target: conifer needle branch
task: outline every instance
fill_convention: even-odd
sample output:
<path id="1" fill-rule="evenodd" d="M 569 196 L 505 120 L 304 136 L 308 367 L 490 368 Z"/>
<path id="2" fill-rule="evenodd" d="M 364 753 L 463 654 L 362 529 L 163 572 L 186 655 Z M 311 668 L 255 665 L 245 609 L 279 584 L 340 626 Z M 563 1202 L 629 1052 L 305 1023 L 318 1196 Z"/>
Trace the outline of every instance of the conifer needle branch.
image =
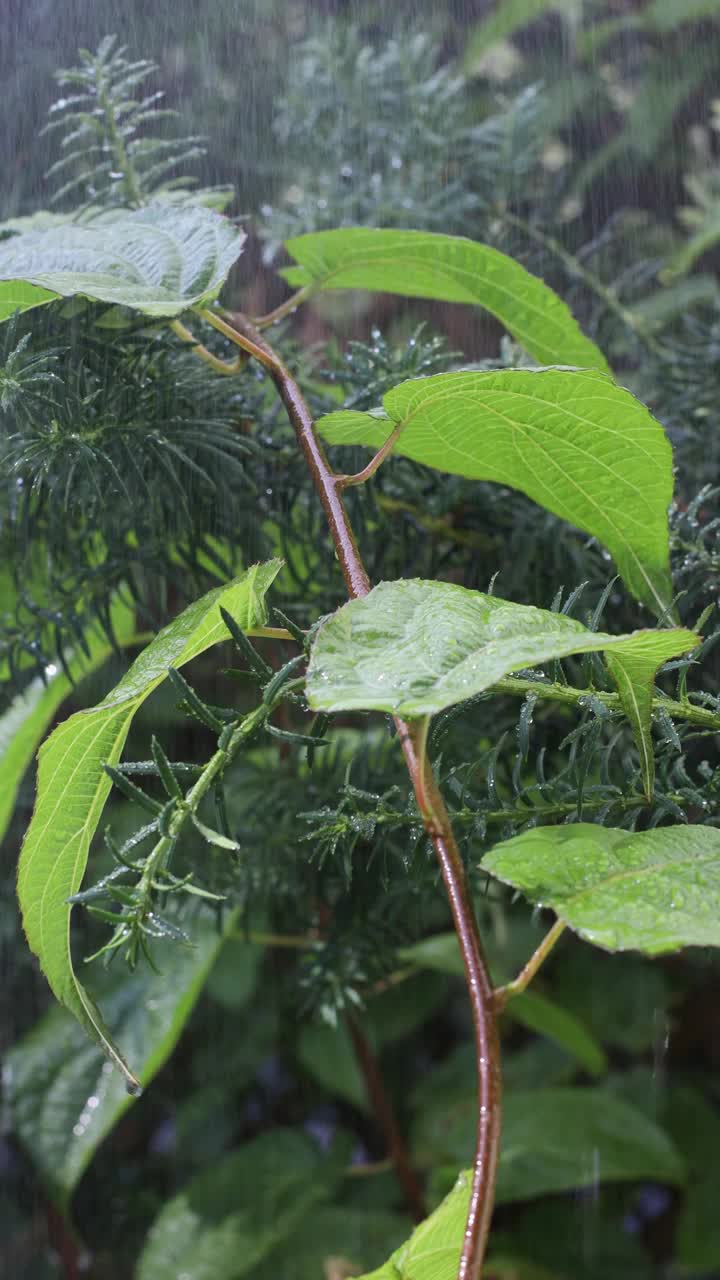
<path id="1" fill-rule="evenodd" d="M 482 947 L 465 871 L 446 807 L 424 751 L 426 728 L 422 723 L 419 738 L 417 728 L 396 717 L 395 721 L 416 799 L 439 862 L 463 958 L 474 1026 L 478 1079 L 478 1119 L 476 1147 L 469 1208 L 457 1280 L 479 1280 L 492 1214 L 499 1151 L 501 1112 L 500 1055 L 493 990 Z M 342 498 L 341 478 L 332 471 L 316 434 L 310 411 L 295 380 L 247 317 L 233 312 L 220 331 L 259 358 L 272 378 L 292 424 L 324 510 L 350 598 L 367 595 L 370 584 Z M 215 315 L 211 322 L 220 328 Z"/>

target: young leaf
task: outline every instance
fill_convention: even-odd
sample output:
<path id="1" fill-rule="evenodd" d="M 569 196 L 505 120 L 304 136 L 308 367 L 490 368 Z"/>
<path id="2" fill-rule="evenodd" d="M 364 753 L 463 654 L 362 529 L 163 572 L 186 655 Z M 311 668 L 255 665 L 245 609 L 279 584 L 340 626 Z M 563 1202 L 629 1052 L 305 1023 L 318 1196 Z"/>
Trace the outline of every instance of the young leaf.
<path id="1" fill-rule="evenodd" d="M 266 623 L 264 596 L 280 567 L 279 560 L 253 567 L 228 586 L 216 588 L 194 603 L 158 634 L 111 693 L 97 707 L 76 713 L 58 727 L 39 751 L 37 803 L 20 855 L 18 890 L 25 928 L 31 949 L 37 954 L 55 996 L 72 1011 L 84 1027 L 125 1074 L 131 1086 L 138 1086 L 116 1048 L 92 1000 L 73 970 L 69 933 L 71 907 L 66 900 L 79 890 L 87 862 L 90 844 L 100 819 L 111 784 L 103 765 L 118 763 L 135 711 L 165 678 L 169 667 L 179 667 L 228 635 L 218 609 L 222 604 L 247 631 Z"/>
<path id="2" fill-rule="evenodd" d="M 22 693 L 16 697 L 0 719 L 0 768 L 2 772 L 2 788 L 0 792 L 0 841 L 3 836 L 12 815 L 18 788 L 44 734 L 59 707 L 72 690 L 73 685 L 63 669 L 58 669 L 44 680 L 37 676 Z M 66 656 L 66 664 L 73 681 L 79 681 L 101 666 L 111 655 L 112 649 L 107 636 L 98 631 L 89 631 L 86 638 L 90 654 L 89 659 L 81 653 Z M 122 646 L 131 644 L 135 629 L 134 613 L 118 602 L 112 606 L 112 624 L 117 644 Z"/>
<path id="3" fill-rule="evenodd" d="M 708 826 L 676 826 L 635 833 L 582 823 L 532 829 L 494 847 L 483 860 L 483 870 L 521 891 L 532 903 L 553 908 L 559 918 L 586 940 L 609 951 L 635 949 L 654 956 L 689 946 L 720 946 L 720 831 Z"/>
<path id="4" fill-rule="evenodd" d="M 137 1280 L 223 1280 L 235 1280 L 254 1273 L 254 1268 L 298 1226 L 313 1207 L 328 1197 L 331 1175 L 339 1173 L 304 1134 L 276 1128 L 216 1162 L 214 1166 L 192 1179 L 180 1193 L 166 1203 L 149 1232 L 137 1269 Z"/>
<path id="5" fill-rule="evenodd" d="M 245 235 L 226 219 L 206 208 L 157 203 L 120 216 L 103 217 L 90 224 L 73 223 L 12 237 L 0 243 L 0 281 L 13 282 L 0 288 L 0 319 L 8 317 L 2 311 L 5 297 L 8 307 L 15 296 L 14 309 L 77 295 L 125 306 L 151 316 L 174 316 L 191 306 L 206 304 L 217 296 L 230 269 L 242 251 Z M 46 294 L 39 297 L 38 288 Z"/>
<path id="6" fill-rule="evenodd" d="M 306 234 L 287 241 L 285 246 L 298 265 L 280 272 L 291 285 L 316 290 L 359 289 L 482 306 L 496 316 L 532 357 L 543 364 L 563 364 L 608 371 L 607 361 L 595 344 L 582 332 L 565 303 L 550 288 L 515 261 L 494 248 L 464 238 L 417 231 L 356 227 Z"/>
<path id="7" fill-rule="evenodd" d="M 55 1006 L 7 1056 L 9 1109 L 13 1128 L 61 1209 L 66 1210 L 70 1196 L 100 1143 L 132 1103 L 120 1075 L 110 1069 L 102 1049 L 87 1037 L 78 1022 L 65 1010 Z M 193 920 L 193 948 L 179 948 L 173 957 L 171 983 L 167 973 L 156 973 L 148 967 L 133 975 L 119 968 L 102 979 L 103 1006 L 114 1038 L 138 1065 L 144 1083 L 148 1084 L 170 1055 L 202 989 L 223 940 L 214 913 L 205 910 Z M 233 925 L 234 916 L 227 916 L 225 932 Z"/>
<path id="8" fill-rule="evenodd" d="M 387 420 L 372 414 L 342 411 L 321 418 L 318 429 L 331 444 L 381 446 L 397 426 L 403 426 L 393 452 L 449 473 L 513 486 L 550 511 L 597 538 L 610 550 L 628 587 L 636 597 L 662 616 L 670 604 L 668 508 L 672 498 L 672 451 L 662 427 L 633 395 L 597 372 L 576 372 L 560 369 L 531 370 L 519 369 L 492 373 L 448 373 L 402 383 L 385 395 L 383 402 Z"/>
<path id="9" fill-rule="evenodd" d="M 307 675 L 307 697 L 313 710 L 377 710 L 409 717 L 428 716 L 478 695 L 512 672 L 577 653 L 607 650 L 622 657 L 629 677 L 640 683 L 659 663 L 695 647 L 699 638 L 688 630 L 643 631 L 617 636 L 587 630 L 583 624 L 562 614 L 516 604 L 450 583 L 408 579 L 378 585 L 364 598 L 347 603 L 321 625 L 314 643 Z"/>

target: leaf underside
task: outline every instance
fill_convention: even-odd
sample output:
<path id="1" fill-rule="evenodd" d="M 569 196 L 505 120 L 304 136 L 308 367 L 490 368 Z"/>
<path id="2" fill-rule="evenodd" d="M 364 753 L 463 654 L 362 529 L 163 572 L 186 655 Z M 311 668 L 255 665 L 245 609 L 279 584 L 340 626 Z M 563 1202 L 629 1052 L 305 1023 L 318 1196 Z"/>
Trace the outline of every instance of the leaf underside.
<path id="1" fill-rule="evenodd" d="M 157 203 L 121 216 L 102 217 L 90 223 L 65 224 L 14 236 L 0 243 L 0 321 L 15 312 L 63 297 L 78 295 L 140 311 L 148 316 L 171 317 L 190 307 L 205 304 L 217 296 L 232 265 L 240 255 L 246 237 L 231 222 L 208 208 Z"/>

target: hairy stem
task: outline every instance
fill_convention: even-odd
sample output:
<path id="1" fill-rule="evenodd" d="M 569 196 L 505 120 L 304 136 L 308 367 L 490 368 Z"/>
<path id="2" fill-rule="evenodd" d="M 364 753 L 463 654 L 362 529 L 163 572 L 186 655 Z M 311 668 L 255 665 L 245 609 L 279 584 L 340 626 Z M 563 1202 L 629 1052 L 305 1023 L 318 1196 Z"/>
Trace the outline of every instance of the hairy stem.
<path id="1" fill-rule="evenodd" d="M 349 1015 L 346 1022 L 352 1040 L 356 1058 L 363 1074 L 367 1095 L 382 1133 L 387 1151 L 398 1182 L 403 1191 L 408 1206 L 416 1222 L 420 1222 L 426 1216 L 427 1211 L 419 1183 L 410 1163 L 407 1151 L 399 1129 L 391 1102 L 387 1094 L 377 1060 L 363 1028 L 355 1017 Z"/>
<path id="2" fill-rule="evenodd" d="M 500 1136 L 500 1053 L 492 985 L 483 953 L 465 871 L 445 805 L 424 752 L 425 725 L 418 731 L 396 717 L 396 724 L 416 799 L 438 859 L 462 953 L 474 1025 L 478 1078 L 478 1128 L 470 1203 L 457 1280 L 479 1280 L 493 1207 Z M 315 432 L 312 416 L 296 381 L 251 322 L 242 313 L 233 313 L 227 322 L 217 323 L 218 317 L 208 312 L 206 318 L 245 350 L 257 355 L 274 381 L 308 465 L 317 494 L 323 507 L 350 598 L 365 596 L 371 587 L 342 498 L 342 479 L 332 471 Z"/>

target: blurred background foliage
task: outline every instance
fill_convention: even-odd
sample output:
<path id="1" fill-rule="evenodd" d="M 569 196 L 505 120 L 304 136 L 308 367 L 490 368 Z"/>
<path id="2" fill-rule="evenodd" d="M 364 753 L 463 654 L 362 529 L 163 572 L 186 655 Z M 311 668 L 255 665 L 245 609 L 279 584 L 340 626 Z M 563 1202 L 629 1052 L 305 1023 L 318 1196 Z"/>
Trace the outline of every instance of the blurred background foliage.
<path id="1" fill-rule="evenodd" d="M 127 186 L 86 152 L 57 172 L 73 87 L 54 78 L 113 31 L 130 59 L 153 58 L 146 87 L 178 115 L 140 121 L 138 138 L 188 139 L 164 179 L 193 176 L 200 190 L 232 187 L 228 209 L 252 234 L 230 290 L 247 311 L 263 312 L 285 296 L 274 273 L 286 236 L 340 224 L 403 225 L 470 235 L 510 252 L 554 286 L 605 349 L 621 381 L 646 399 L 672 436 L 678 497 L 672 515 L 673 568 L 682 619 L 691 624 L 716 601 L 720 570 L 717 407 L 720 388 L 720 5 L 714 0 L 453 0 L 452 4 L 220 0 L 209 6 L 105 0 L 5 0 L 0 58 L 4 92 L 0 234 L 12 234 L 40 209 L 60 214 L 129 201 Z M 465 998 L 442 896 L 394 745 L 380 725 L 344 718 L 309 767 L 305 748 L 266 739 L 246 755 L 225 788 L 225 819 L 246 852 L 238 861 L 188 845 L 183 856 L 230 899 L 221 921 L 191 906 L 177 916 L 198 947 L 157 950 L 161 972 L 94 974 L 130 1044 L 179 1047 L 132 1109 L 49 997 L 26 952 L 13 899 L 17 847 L 32 806 L 33 777 L 25 777 L 2 853 L 0 1048 L 5 1058 L 5 1134 L 0 1151 L 0 1256 L 9 1276 L 129 1278 L 155 1221 L 139 1280 L 177 1276 L 163 1240 L 196 1213 L 200 1226 L 235 1210 L 243 1186 L 247 1216 L 213 1244 L 213 1276 L 320 1277 L 328 1256 L 376 1266 L 407 1233 L 408 1209 L 394 1182 L 347 1030 L 347 1014 L 362 1020 L 431 1204 L 471 1155 L 473 1073 Z M 216 378 L 169 334 L 90 306 L 57 307 L 5 327 L 0 354 L 0 446 L 7 479 L 0 502 L 0 650 L 3 708 L 96 627 L 111 634 L 111 606 L 122 583 L 143 629 L 157 625 L 238 566 L 281 553 L 287 562 L 272 601 L 304 628 L 342 599 L 340 577 L 289 429 L 259 372 Z M 509 1192 L 496 1217 L 496 1276 L 642 1280 L 719 1275 L 720 970 L 710 954 L 697 951 L 656 963 L 592 952 L 568 937 L 544 970 L 537 990 L 546 1002 L 503 1024 L 509 1117 L 533 1089 L 580 1090 L 588 1103 L 584 1146 L 550 1171 L 548 1128 L 529 1133 L 519 1172 L 534 1170 L 539 1201 Z M 435 723 L 432 750 L 473 875 L 477 904 L 496 974 L 508 976 L 525 962 L 543 926 L 476 869 L 484 847 L 537 821 L 589 820 L 640 828 L 670 820 L 716 823 L 720 768 L 715 735 L 656 724 L 656 790 L 650 807 L 642 800 L 637 759 L 626 727 L 592 696 L 582 709 L 488 697 Z M 444 577 L 510 598 L 560 609 L 611 631 L 648 623 L 615 580 L 601 548 L 511 491 L 436 475 L 399 459 L 350 500 L 372 578 Z M 461 308 L 358 296 L 320 299 L 281 327 L 277 345 L 299 370 L 314 410 L 373 407 L 401 379 L 462 365 L 503 367 L 527 361 L 488 319 Z M 687 1165 L 685 1189 L 668 1189 L 647 1157 L 639 1178 L 628 1147 L 611 1159 L 596 1088 L 655 1124 Z M 174 760 L 203 762 L 210 740 L 165 691 L 137 716 L 126 757 L 145 759 L 154 732 Z M 676 664 L 661 681 L 718 710 L 717 618 L 706 616 L 702 665 Z M 228 675 L 230 647 L 195 664 L 192 680 L 214 704 L 254 697 Z M 72 708 L 99 699 L 127 665 L 120 651 L 72 694 Z M 135 807 L 118 794 L 109 813 L 115 837 L 125 839 L 141 824 Z M 602 669 L 593 658 L 562 665 L 569 681 L 602 689 Z M 76 910 L 78 956 L 103 944 L 104 928 Z M 101 846 L 93 863 L 96 880 L 113 865 Z"/>

